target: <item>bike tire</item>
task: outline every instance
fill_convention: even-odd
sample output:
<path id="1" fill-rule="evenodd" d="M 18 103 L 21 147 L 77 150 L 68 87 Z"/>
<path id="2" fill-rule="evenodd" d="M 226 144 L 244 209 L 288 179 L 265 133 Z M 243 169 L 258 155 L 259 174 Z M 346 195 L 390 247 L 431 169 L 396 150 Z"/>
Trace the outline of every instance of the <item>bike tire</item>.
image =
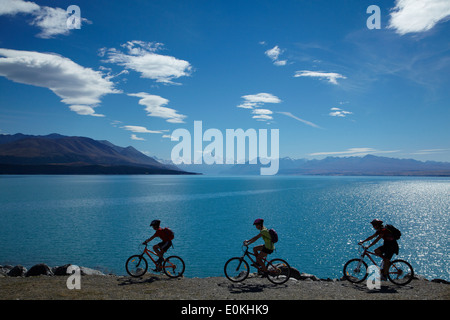
<path id="1" fill-rule="evenodd" d="M 267 276 L 268 280 L 274 284 L 278 285 L 283 284 L 289 280 L 291 274 L 291 270 L 290 266 L 286 261 L 282 259 L 277 258 L 268 262 L 267 265 L 268 274 Z"/>
<path id="2" fill-rule="evenodd" d="M 182 276 L 185 270 L 185 264 L 183 260 L 183 259 L 178 256 L 171 256 L 167 258 L 166 258 L 163 264 L 163 270 L 166 275 L 171 278 L 177 278 Z"/>
<path id="3" fill-rule="evenodd" d="M 360 259 L 356 258 L 348 261 L 344 266 L 343 270 L 344 278 L 350 282 L 355 283 L 360 283 L 364 281 L 367 277 L 368 275 L 368 266 L 366 262 Z M 358 271 L 357 266 L 361 261 L 361 264 Z"/>
<path id="4" fill-rule="evenodd" d="M 398 285 L 405 285 L 409 283 L 413 280 L 414 276 L 414 271 L 412 266 L 407 261 L 399 259 L 393 261 L 392 260 L 389 268 L 388 277 L 391 282 Z M 404 277 L 401 276 L 404 275 Z"/>
<path id="5" fill-rule="evenodd" d="M 243 281 L 248 277 L 250 270 L 249 266 L 247 262 L 247 261 L 242 258 L 238 257 L 234 257 L 234 258 L 229 259 L 226 263 L 224 267 L 224 271 L 226 278 L 233 282 L 239 282 Z"/>
<path id="6" fill-rule="evenodd" d="M 144 275 L 147 271 L 148 267 L 148 264 L 145 258 L 141 255 L 133 255 L 127 259 L 125 266 L 128 274 L 133 277 L 140 277 Z"/>

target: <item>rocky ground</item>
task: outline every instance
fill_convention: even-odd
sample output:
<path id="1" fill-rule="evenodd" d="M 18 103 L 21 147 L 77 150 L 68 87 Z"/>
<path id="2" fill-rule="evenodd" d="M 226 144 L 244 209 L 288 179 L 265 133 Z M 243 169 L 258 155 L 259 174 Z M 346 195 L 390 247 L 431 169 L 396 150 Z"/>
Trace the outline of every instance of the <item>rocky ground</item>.
<path id="1" fill-rule="evenodd" d="M 380 290 L 370 290 L 365 283 L 356 285 L 346 281 L 336 280 L 320 280 L 313 276 L 301 275 L 298 279 L 292 278 L 286 283 L 282 285 L 274 285 L 264 278 L 254 275 L 240 283 L 233 283 L 224 277 L 198 278 L 185 278 L 171 279 L 161 274 L 147 274 L 140 278 L 133 278 L 126 276 L 104 275 L 97 271 L 82 267 L 82 275 L 80 279 L 80 289 L 68 289 L 67 282 L 69 276 L 63 272 L 60 276 L 53 274 L 60 274 L 62 269 L 40 267 L 42 272 L 49 271 L 46 275 L 30 275 L 33 268 L 17 276 L 12 276 L 11 267 L 7 273 L 0 265 L 0 300 L 7 300 L 262 300 L 412 300 L 450 300 L 450 287 L 446 281 L 429 281 L 423 278 L 416 279 L 406 286 L 398 286 L 389 282 L 382 281 Z"/>

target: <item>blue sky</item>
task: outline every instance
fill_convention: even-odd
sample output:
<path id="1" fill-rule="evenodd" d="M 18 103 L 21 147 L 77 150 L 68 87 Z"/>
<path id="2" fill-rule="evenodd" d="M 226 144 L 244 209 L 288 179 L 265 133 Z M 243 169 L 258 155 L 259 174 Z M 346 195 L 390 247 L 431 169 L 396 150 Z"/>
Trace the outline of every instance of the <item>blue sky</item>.
<path id="1" fill-rule="evenodd" d="M 185 128 L 193 132 L 194 121 L 202 120 L 204 129 L 280 129 L 280 157 L 305 158 L 322 158 L 328 156 L 374 155 L 423 160 L 450 161 L 450 20 L 450 0 L 336 1 L 276 1 L 272 0 L 157 1 L 42 1 L 0 0 L 0 134 L 22 133 L 41 135 L 56 133 L 106 140 L 120 146 L 131 146 L 150 155 L 169 160 L 171 150 L 177 143 L 170 140 L 170 133 L 177 128 Z M 66 8 L 76 4 L 82 12 L 80 29 L 68 28 Z M 368 29 L 366 21 L 373 14 L 365 12 L 371 4 L 380 7 L 381 29 Z"/>

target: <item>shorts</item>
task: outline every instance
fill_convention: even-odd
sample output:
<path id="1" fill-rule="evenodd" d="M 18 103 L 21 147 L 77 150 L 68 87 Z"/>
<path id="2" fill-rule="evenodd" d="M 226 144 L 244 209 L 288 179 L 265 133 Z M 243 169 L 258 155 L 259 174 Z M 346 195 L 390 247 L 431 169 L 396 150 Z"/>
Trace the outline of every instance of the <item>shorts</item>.
<path id="1" fill-rule="evenodd" d="M 263 245 L 262 252 L 269 254 L 271 254 L 274 250 L 269 249 L 264 246 Z"/>
<path id="2" fill-rule="evenodd" d="M 399 248 L 398 245 L 397 241 L 385 241 L 383 245 L 378 248 L 381 252 L 383 254 L 383 258 L 388 259 L 390 260 L 394 254 L 394 253 L 398 255 Z"/>
<path id="3" fill-rule="evenodd" d="M 163 241 L 157 244 L 162 251 L 165 252 L 172 246 L 172 241 L 168 240 L 170 241 Z"/>

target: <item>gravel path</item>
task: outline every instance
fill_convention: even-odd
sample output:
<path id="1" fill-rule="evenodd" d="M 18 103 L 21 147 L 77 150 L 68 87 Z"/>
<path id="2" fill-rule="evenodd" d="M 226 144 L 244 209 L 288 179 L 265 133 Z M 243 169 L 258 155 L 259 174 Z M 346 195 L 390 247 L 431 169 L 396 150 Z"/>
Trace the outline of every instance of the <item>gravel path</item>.
<path id="1" fill-rule="evenodd" d="M 223 277 L 207 278 L 190 278 L 170 279 L 163 275 L 147 274 L 141 278 L 134 278 L 122 276 L 102 275 L 81 276 L 81 289 L 69 290 L 66 285 L 67 276 L 4 277 L 0 277 L 0 300 L 275 300 L 400 300 L 450 300 L 450 285 L 426 280 L 414 280 L 406 286 L 398 286 L 388 282 L 382 282 L 381 290 L 369 290 L 365 284 L 355 285 L 345 281 L 306 281 L 291 279 L 286 284 L 277 286 L 272 284 L 266 279 L 257 277 L 247 279 L 241 283 L 233 283 Z"/>

